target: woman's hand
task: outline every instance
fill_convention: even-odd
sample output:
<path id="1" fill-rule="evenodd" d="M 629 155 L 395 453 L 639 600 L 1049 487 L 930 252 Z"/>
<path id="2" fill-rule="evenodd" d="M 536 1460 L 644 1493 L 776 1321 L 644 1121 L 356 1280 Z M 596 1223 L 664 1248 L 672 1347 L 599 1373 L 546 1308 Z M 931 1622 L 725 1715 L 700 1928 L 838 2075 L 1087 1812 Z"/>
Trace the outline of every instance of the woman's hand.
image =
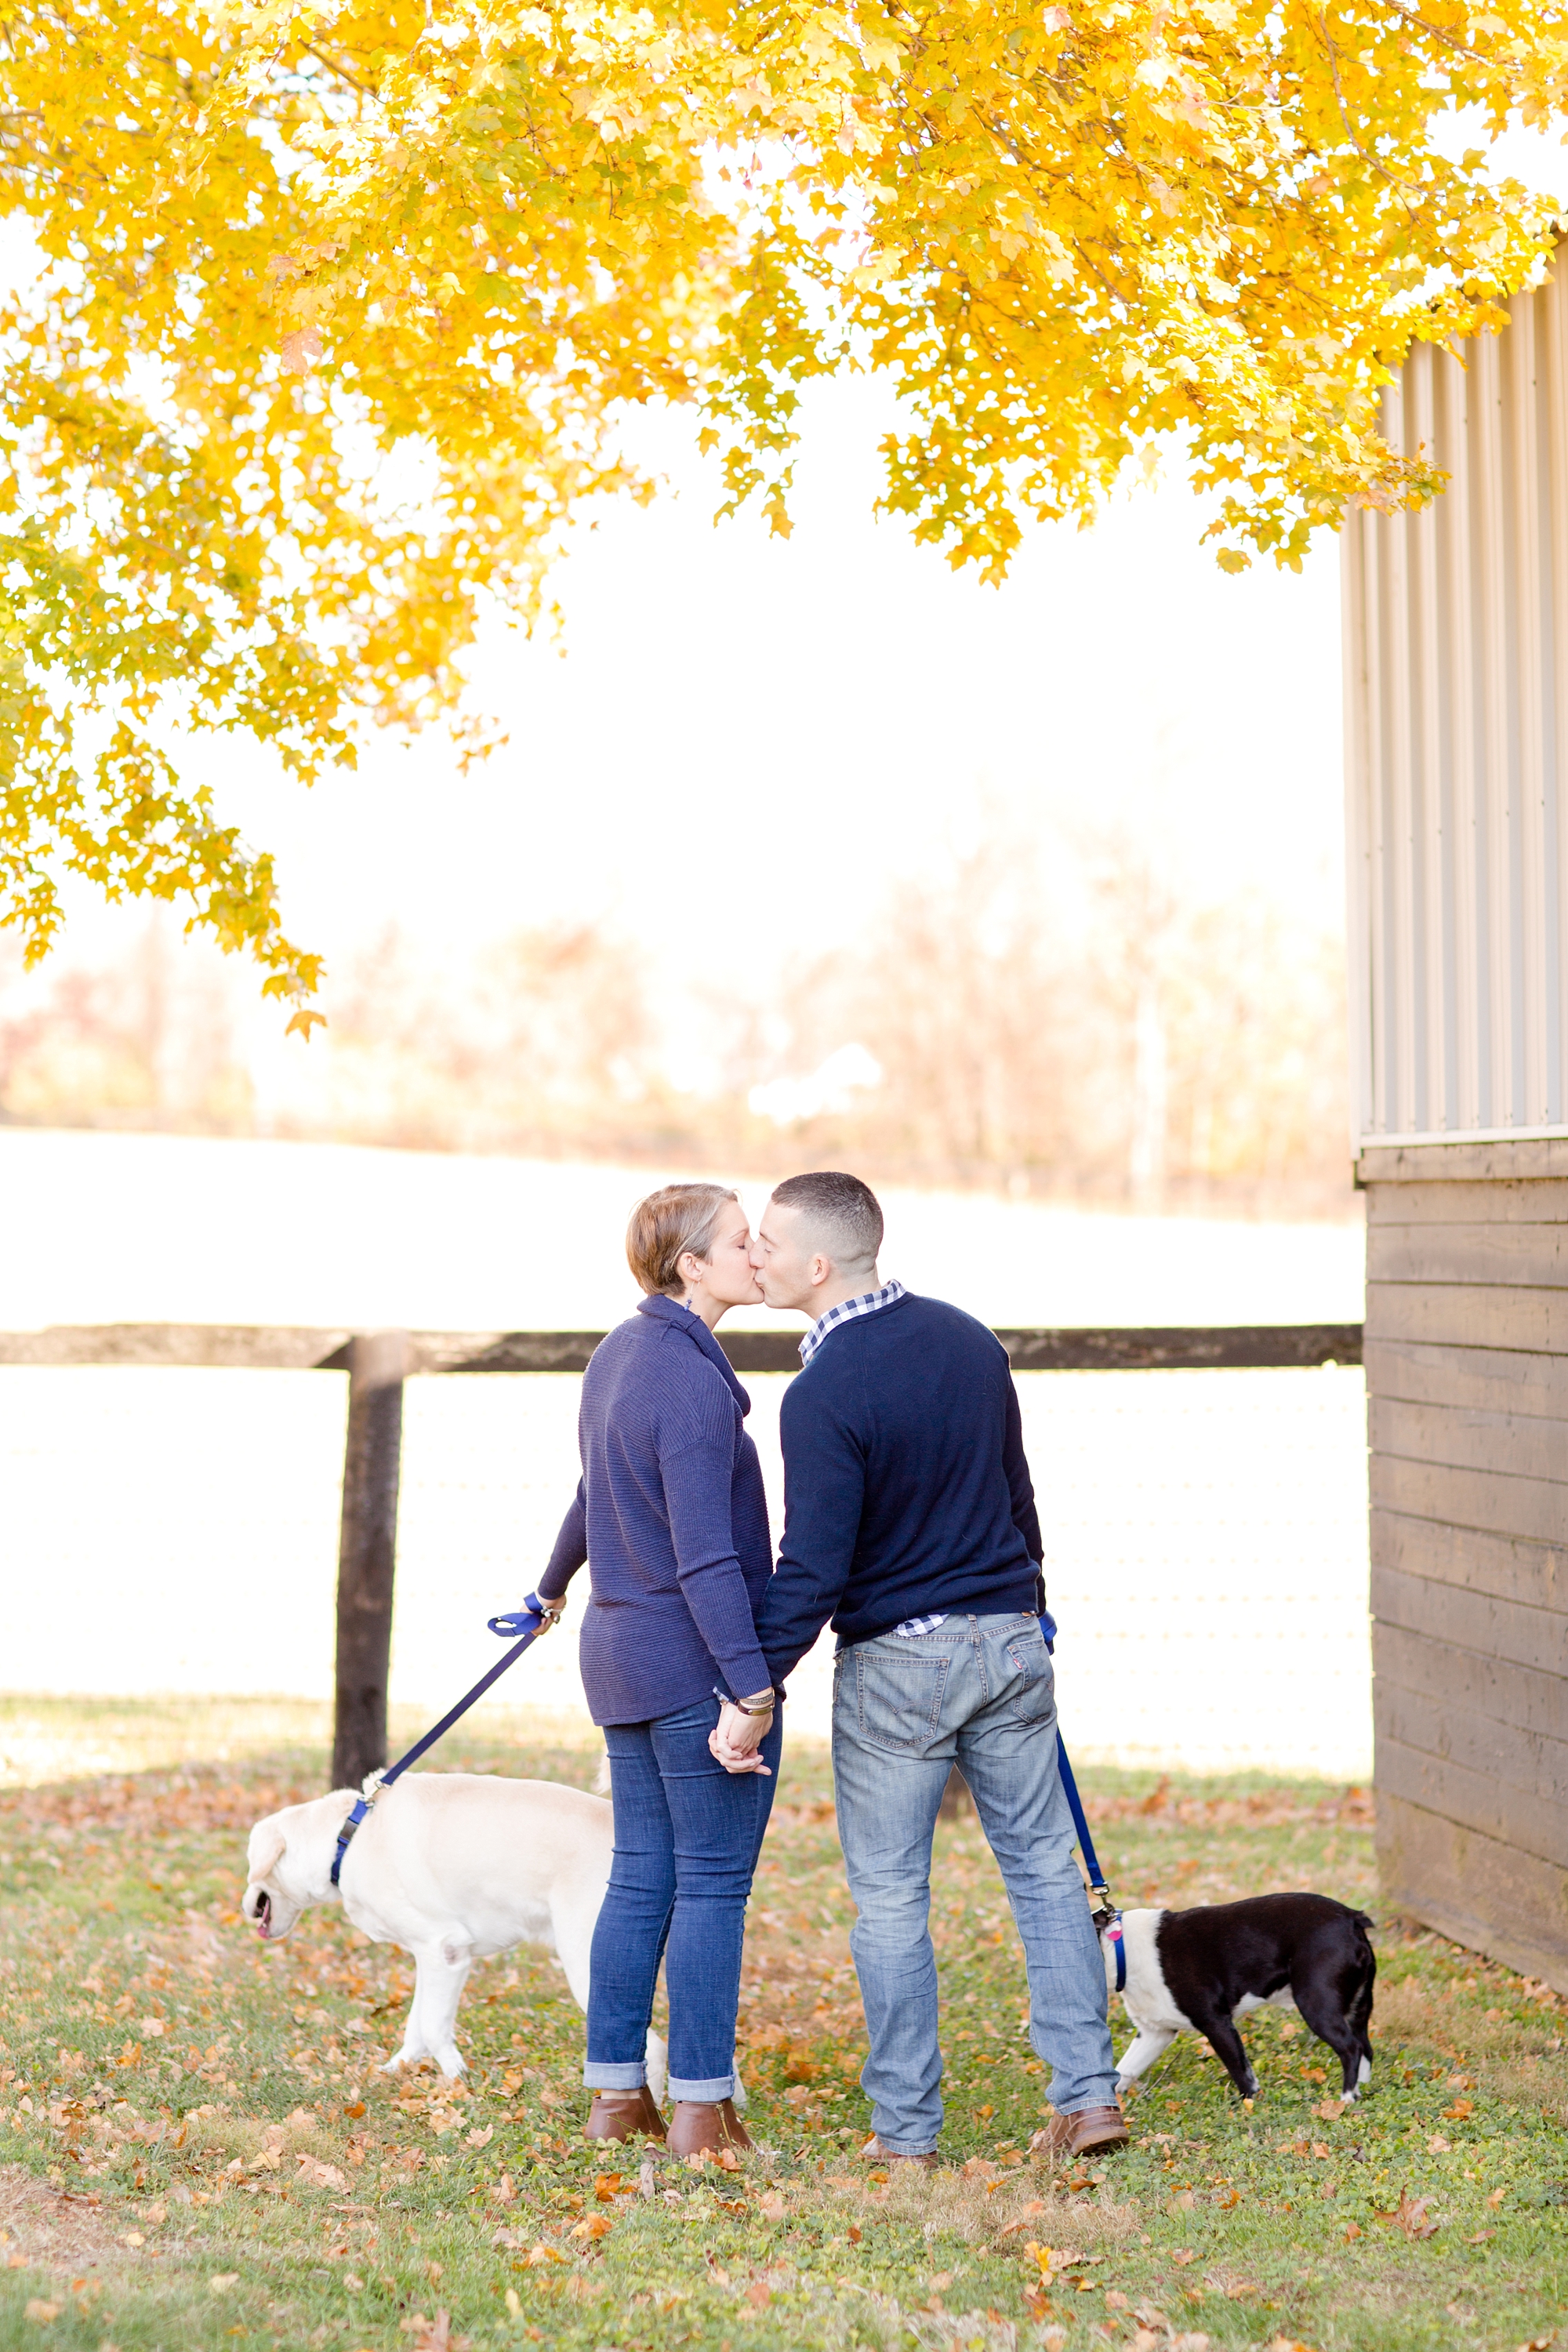
<path id="1" fill-rule="evenodd" d="M 725 1770 L 732 1774 L 756 1773 L 771 1778 L 771 1770 L 755 1751 L 774 1720 L 772 1709 L 747 1712 L 724 1700 L 721 1704 L 720 1720 L 709 1738 L 710 1751 Z"/>

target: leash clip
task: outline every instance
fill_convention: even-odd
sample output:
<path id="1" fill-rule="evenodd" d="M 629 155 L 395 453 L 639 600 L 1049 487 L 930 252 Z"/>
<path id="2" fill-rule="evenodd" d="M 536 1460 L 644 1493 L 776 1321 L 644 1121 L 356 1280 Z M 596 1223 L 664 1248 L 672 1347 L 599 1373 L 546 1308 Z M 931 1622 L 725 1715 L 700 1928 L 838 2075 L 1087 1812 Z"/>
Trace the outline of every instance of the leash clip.
<path id="1" fill-rule="evenodd" d="M 380 1772 L 368 1776 L 361 1795 L 355 1800 L 340 1832 L 331 1870 L 331 1885 L 339 1887 L 342 1868 L 349 1845 L 373 1811 L 383 1783 L 383 1776 Z"/>

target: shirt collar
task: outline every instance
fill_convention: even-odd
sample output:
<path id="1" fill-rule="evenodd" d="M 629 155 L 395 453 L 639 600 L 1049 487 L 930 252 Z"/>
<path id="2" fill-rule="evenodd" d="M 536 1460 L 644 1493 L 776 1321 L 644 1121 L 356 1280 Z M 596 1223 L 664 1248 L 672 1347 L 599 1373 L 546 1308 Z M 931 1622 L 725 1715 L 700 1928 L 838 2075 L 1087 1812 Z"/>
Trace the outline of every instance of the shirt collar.
<path id="1" fill-rule="evenodd" d="M 845 1321 L 873 1313 L 898 1301 L 907 1295 L 906 1286 L 894 1278 L 875 1290 L 838 1302 L 817 1319 L 801 1339 L 799 1350 L 804 1367 L 809 1364 L 830 1331 Z"/>
<path id="2" fill-rule="evenodd" d="M 743 1416 L 750 1412 L 750 1395 L 737 1378 L 720 1343 L 700 1316 L 681 1302 L 662 1294 L 653 1294 L 640 1299 L 637 1311 L 684 1332 L 721 1373 L 737 1402 Z"/>

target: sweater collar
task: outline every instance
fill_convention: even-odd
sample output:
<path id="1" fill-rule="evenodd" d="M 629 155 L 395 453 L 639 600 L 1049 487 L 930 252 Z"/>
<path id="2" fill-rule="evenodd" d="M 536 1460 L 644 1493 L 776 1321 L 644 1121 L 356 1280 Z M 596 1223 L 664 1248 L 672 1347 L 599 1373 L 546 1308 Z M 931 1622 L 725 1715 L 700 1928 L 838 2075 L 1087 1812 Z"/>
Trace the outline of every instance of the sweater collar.
<path id="1" fill-rule="evenodd" d="M 689 1338 L 721 1372 L 737 1402 L 742 1415 L 749 1414 L 751 1400 L 747 1391 L 741 1383 L 716 1338 L 699 1316 L 679 1302 L 661 1294 L 647 1296 L 638 1303 L 637 1312 L 674 1327 Z"/>

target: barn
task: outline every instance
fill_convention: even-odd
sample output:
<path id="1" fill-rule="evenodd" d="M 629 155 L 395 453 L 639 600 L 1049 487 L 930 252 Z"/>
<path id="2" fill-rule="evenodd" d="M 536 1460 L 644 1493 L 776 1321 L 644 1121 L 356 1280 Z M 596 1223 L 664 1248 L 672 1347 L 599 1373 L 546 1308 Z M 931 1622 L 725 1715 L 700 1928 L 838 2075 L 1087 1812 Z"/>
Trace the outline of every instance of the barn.
<path id="1" fill-rule="evenodd" d="M 1353 1148 L 1369 1226 L 1365 1354 L 1370 1445 L 1375 1745 L 1380 1868 L 1389 1898 L 1444 1934 L 1568 1991 L 1568 268 L 1512 301 L 1508 328 L 1452 352 L 1418 346 L 1385 397 L 1385 430 L 1400 447 L 1434 451 L 1449 484 L 1423 514 L 1355 513 L 1343 531 Z"/>

